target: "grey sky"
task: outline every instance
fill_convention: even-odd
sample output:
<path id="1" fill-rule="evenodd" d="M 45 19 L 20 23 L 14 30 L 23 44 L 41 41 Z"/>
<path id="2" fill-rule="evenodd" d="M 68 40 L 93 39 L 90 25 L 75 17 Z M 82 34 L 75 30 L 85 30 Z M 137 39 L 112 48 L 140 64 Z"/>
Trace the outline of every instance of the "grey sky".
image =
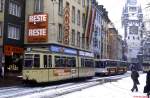
<path id="1" fill-rule="evenodd" d="M 122 9 L 125 4 L 126 0 L 97 0 L 99 4 L 104 5 L 105 8 L 107 9 L 109 17 L 113 23 L 114 23 L 116 28 L 118 29 L 119 33 L 123 36 L 124 35 L 123 30 L 121 24 L 121 19 Z M 150 2 L 150 0 L 138 0 L 138 1 L 141 5 L 143 10 L 145 8 L 147 3 Z"/>

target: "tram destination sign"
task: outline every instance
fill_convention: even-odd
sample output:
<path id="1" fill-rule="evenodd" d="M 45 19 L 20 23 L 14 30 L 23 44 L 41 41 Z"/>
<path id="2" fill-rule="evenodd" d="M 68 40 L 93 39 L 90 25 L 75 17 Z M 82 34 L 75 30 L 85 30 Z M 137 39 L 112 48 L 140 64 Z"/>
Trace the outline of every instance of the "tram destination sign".
<path id="1" fill-rule="evenodd" d="M 41 13 L 43 14 L 39 13 L 41 14 L 34 14 L 29 16 L 28 23 L 28 33 L 27 38 L 28 42 L 31 42 L 29 43 L 34 42 L 46 42 L 48 39 L 48 14 L 46 13 Z"/>

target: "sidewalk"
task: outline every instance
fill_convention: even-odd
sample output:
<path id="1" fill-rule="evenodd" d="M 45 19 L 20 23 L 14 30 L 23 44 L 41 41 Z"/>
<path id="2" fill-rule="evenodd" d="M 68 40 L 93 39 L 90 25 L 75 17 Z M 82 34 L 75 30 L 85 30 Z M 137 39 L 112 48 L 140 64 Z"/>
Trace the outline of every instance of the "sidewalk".
<path id="1" fill-rule="evenodd" d="M 5 78 L 0 78 L 0 87 L 7 87 L 12 86 L 21 85 L 22 83 L 22 82 L 21 78 L 17 77 L 19 75 L 17 74 L 13 74 L 9 75 L 9 74 L 4 77 Z"/>

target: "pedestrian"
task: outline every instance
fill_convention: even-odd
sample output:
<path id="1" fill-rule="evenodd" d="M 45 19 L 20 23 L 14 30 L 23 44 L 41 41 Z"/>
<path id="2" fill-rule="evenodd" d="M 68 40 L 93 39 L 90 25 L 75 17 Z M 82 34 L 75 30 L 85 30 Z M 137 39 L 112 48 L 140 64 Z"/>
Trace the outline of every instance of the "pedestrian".
<path id="1" fill-rule="evenodd" d="M 131 90 L 133 92 L 135 89 L 136 91 L 137 92 L 138 92 L 138 88 L 137 85 L 140 84 L 138 79 L 139 75 L 139 74 L 136 69 L 135 67 L 133 68 L 132 68 L 131 72 L 132 70 L 131 74 L 131 78 L 133 81 L 133 86 Z"/>
<path id="2" fill-rule="evenodd" d="M 0 64 L 0 78 L 2 78 L 2 64 Z"/>
<path id="3" fill-rule="evenodd" d="M 1 71 L 2 69 L 1 75 L 3 79 L 4 77 L 4 65 L 2 65 Z"/>
<path id="4" fill-rule="evenodd" d="M 146 84 L 144 88 L 144 93 L 147 93 L 148 98 L 150 97 L 150 69 L 147 73 L 146 80 Z"/>

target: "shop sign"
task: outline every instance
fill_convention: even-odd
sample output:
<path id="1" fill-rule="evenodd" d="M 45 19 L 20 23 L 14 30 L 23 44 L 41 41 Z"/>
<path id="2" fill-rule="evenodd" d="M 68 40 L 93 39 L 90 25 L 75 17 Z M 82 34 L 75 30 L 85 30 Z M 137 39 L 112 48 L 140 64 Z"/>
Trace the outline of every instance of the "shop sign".
<path id="1" fill-rule="evenodd" d="M 4 48 L 4 53 L 5 55 L 10 56 L 14 54 L 22 54 L 24 51 L 24 49 L 22 48 L 10 45 L 5 45 Z"/>
<path id="2" fill-rule="evenodd" d="M 70 10 L 69 5 L 66 5 L 65 9 L 64 10 L 64 39 L 63 40 L 64 44 L 69 44 L 69 38 L 70 24 Z"/>
<path id="3" fill-rule="evenodd" d="M 92 52 L 80 51 L 79 52 L 80 57 L 81 56 L 94 57 L 94 54 Z"/>
<path id="4" fill-rule="evenodd" d="M 28 26 L 28 34 L 27 38 L 28 42 L 46 42 L 48 39 L 48 14 L 35 14 L 30 16 L 29 15 Z"/>
<path id="5" fill-rule="evenodd" d="M 76 55 L 77 54 L 77 50 L 68 48 L 64 48 L 64 53 L 68 54 L 72 54 Z"/>

